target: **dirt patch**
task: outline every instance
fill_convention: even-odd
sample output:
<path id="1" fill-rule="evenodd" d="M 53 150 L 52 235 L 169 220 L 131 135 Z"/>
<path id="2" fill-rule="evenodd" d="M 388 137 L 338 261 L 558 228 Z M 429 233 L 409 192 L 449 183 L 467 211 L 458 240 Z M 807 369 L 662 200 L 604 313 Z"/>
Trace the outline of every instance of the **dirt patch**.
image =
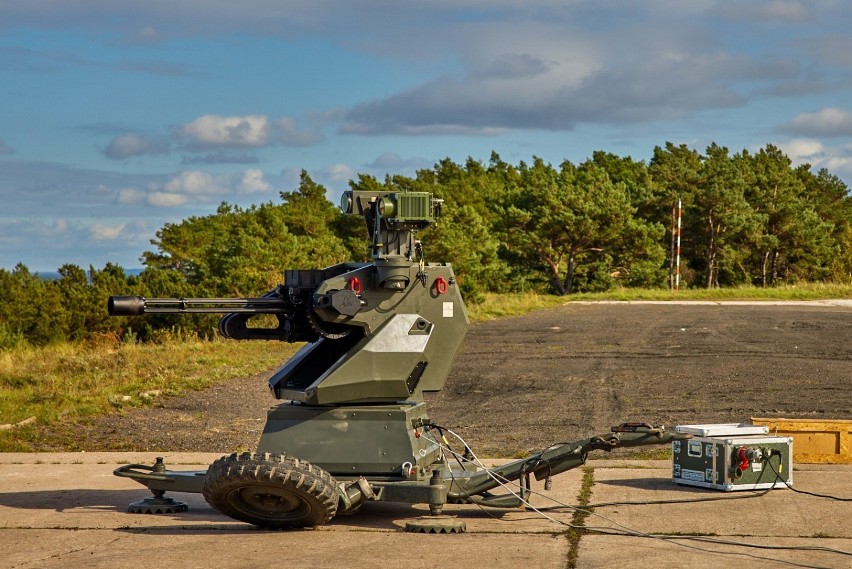
<path id="1" fill-rule="evenodd" d="M 747 421 L 752 416 L 852 419 L 852 311 L 848 308 L 786 305 L 778 306 L 617 304 L 569 305 L 570 306 L 476 326 L 469 335 L 444 391 L 435 396 L 431 413 L 433 420 L 457 426 L 467 439 L 488 455 L 534 450 L 555 442 L 586 437 L 624 421 L 637 420 L 666 425 Z"/>
<path id="2" fill-rule="evenodd" d="M 431 419 L 458 432 L 483 456 L 509 456 L 606 431 L 619 422 L 640 420 L 664 425 L 745 421 L 752 416 L 852 419 L 852 307 L 809 305 L 743 305 L 573 304 L 563 307 L 471 326 L 443 392 L 428 397 Z M 266 387 L 266 375 L 238 378 L 187 396 L 161 401 L 154 407 L 102 418 L 89 425 L 73 426 L 77 450 L 110 450 L 227 452 L 254 447 L 262 431 L 267 409 L 276 402 Z M 52 440 L 70 440 L 46 433 L 40 450 L 58 450 Z"/>

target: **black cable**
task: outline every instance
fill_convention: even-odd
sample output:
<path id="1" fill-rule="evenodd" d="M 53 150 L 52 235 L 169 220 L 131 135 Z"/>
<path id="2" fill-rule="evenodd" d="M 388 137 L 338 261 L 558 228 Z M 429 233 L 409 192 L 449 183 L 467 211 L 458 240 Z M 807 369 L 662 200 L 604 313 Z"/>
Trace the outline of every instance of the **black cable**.
<path id="1" fill-rule="evenodd" d="M 646 533 L 622 526 L 624 529 L 590 526 L 578 526 L 564 521 L 551 519 L 557 523 L 579 531 L 609 535 L 629 537 L 637 537 L 670 541 L 675 545 L 706 553 L 743 556 L 758 560 L 767 561 L 808 569 L 832 569 L 822 566 L 805 564 L 773 558 L 769 558 L 741 552 L 729 552 L 715 550 L 679 543 L 675 540 L 690 540 L 725 545 L 771 550 L 781 550 L 822 551 L 844 555 L 852 555 L 852 552 L 820 546 L 783 546 L 763 545 L 717 538 L 709 536 L 684 536 Z M 563 507 L 582 512 L 611 521 L 607 518 L 593 511 L 595 504 L 581 507 L 577 506 L 563 505 Z M 537 518 L 517 518 L 513 520 L 507 520 L 491 516 L 502 521 L 517 521 L 528 520 Z M 759 493 L 747 497 L 754 497 L 764 495 L 773 488 L 769 488 Z M 545 511 L 547 508 L 534 508 L 538 511 Z M 532 491 L 538 495 L 543 496 L 540 492 Z M 656 501 L 648 501 L 650 505 Z M 772 483 L 777 483 L 778 479 Z"/>
<path id="2" fill-rule="evenodd" d="M 606 502 L 590 504 L 585 507 L 594 508 L 627 505 L 653 505 L 676 504 L 685 504 L 705 502 L 748 499 L 765 496 L 773 488 L 769 488 L 760 491 L 721 496 L 711 496 L 694 498 L 682 499 L 652 500 L 644 501 L 628 501 Z M 572 508 L 575 506 L 553 506 L 545 508 L 538 508 L 547 511 L 557 510 L 566 507 Z"/>
<path id="3" fill-rule="evenodd" d="M 764 496 L 774 489 L 774 484 L 781 480 L 778 476 L 772 487 L 759 491 L 731 495 L 715 496 L 711 496 L 683 499 L 654 500 L 640 501 L 623 501 L 596 503 L 589 504 L 583 507 L 590 509 L 604 507 L 624 505 L 652 505 L 675 504 L 685 504 L 718 501 L 750 499 Z M 549 496 L 545 496 L 539 492 L 533 492 L 559 504 L 560 505 L 536 508 L 540 511 L 557 511 L 565 509 L 576 510 L 582 508 L 580 507 L 562 503 Z M 523 521 L 532 518 L 520 518 L 516 520 L 506 520 L 509 521 Z M 510 483 L 508 479 L 503 478 L 503 482 Z"/>
<path id="4" fill-rule="evenodd" d="M 679 543 L 678 540 L 698 541 L 720 545 L 726 545 L 769 550 L 785 550 L 818 551 L 843 555 L 852 555 L 852 552 L 820 546 L 791 546 L 765 545 L 739 541 L 728 540 L 707 536 L 666 535 L 662 534 L 651 534 L 633 530 L 627 531 L 604 527 L 583 527 L 585 531 L 596 534 L 626 537 L 637 537 L 671 542 L 676 545 L 703 552 L 727 555 L 737 555 L 765 561 L 809 569 L 833 569 L 824 566 L 799 563 L 792 561 L 755 555 L 742 552 L 713 550 Z"/>
<path id="5" fill-rule="evenodd" d="M 846 498 L 811 492 L 795 488 L 785 480 L 781 478 L 780 474 L 776 471 L 770 460 L 767 460 L 767 462 L 780 481 L 783 482 L 787 488 L 795 492 L 815 497 L 830 499 L 838 501 L 848 502 L 852 501 L 852 498 Z"/>
<path id="6" fill-rule="evenodd" d="M 482 505 L 474 501 L 471 495 L 467 493 L 461 485 L 458 488 L 465 496 L 469 503 L 476 505 L 483 513 L 496 520 L 501 521 L 507 521 L 493 514 L 486 508 Z M 455 484 L 455 477 L 451 468 L 447 468 L 451 482 L 451 486 Z M 460 461 L 458 454 L 447 446 L 447 449 L 453 454 L 457 461 Z M 437 428 L 440 432 L 441 427 L 437 426 L 433 422 L 430 426 Z M 441 446 L 443 441 L 432 441 Z M 466 461 L 471 462 L 470 460 L 462 456 Z M 465 448 L 469 451 L 469 447 L 465 444 Z M 463 465 L 462 467 L 466 472 L 466 469 Z"/>
<path id="7" fill-rule="evenodd" d="M 672 535 L 668 536 L 660 536 L 669 539 L 673 540 L 682 539 L 686 539 L 726 545 L 734 545 L 758 549 L 779 550 L 812 551 L 822 551 L 847 556 L 852 556 L 852 552 L 839 549 L 822 546 L 815 546 L 801 545 L 795 546 L 773 545 L 757 544 L 753 543 L 727 540 L 711 536 L 687 536 Z"/>
<path id="8" fill-rule="evenodd" d="M 584 532 L 627 537 L 639 537 L 672 542 L 675 545 L 707 553 L 715 553 L 725 555 L 745 556 L 753 559 L 809 569 L 832 569 L 824 566 L 803 564 L 776 558 L 770 558 L 742 552 L 720 551 L 679 543 L 680 540 L 689 540 L 717 544 L 769 550 L 820 551 L 848 556 L 852 556 L 852 552 L 820 546 L 795 546 L 765 545 L 729 540 L 708 536 L 698 536 L 650 534 L 622 526 L 624 529 L 590 526 L 580 526 L 548 517 L 547 519 L 567 527 Z M 787 487 L 792 488 L 781 476 L 771 463 L 771 455 L 765 459 L 777 478 L 769 488 L 757 493 L 727 497 L 712 497 L 683 500 L 666 500 L 639 502 L 615 502 L 599 504 L 592 504 L 582 507 L 563 504 L 530 488 L 530 492 L 561 504 L 550 508 L 532 508 L 539 512 L 567 508 L 600 517 L 611 522 L 608 518 L 592 511 L 596 507 L 611 505 L 649 505 L 671 503 L 683 503 L 750 498 L 766 495 L 781 480 Z M 508 520 L 493 515 L 480 504 L 473 502 L 481 510 L 494 519 L 507 522 L 528 520 L 533 518 L 519 518 Z M 502 484 L 515 482 L 494 474 L 495 480 L 502 479 Z M 847 501 L 848 499 L 812 494 L 812 495 Z M 459 460 L 459 455 L 448 447 L 449 451 Z M 566 443 L 551 445 L 547 450 Z M 454 478 L 450 468 L 450 476 L 454 482 Z M 762 472 L 757 481 L 764 476 Z M 780 464 L 781 457 L 778 453 Z M 801 491 L 806 494 L 812 493 Z"/>
<path id="9" fill-rule="evenodd" d="M 776 475 L 776 481 L 773 482 L 773 486 L 760 491 L 727 496 L 714 496 L 686 499 L 654 500 L 646 501 L 632 501 L 610 502 L 590 504 L 583 507 L 588 508 L 604 507 L 622 505 L 655 505 L 689 503 L 694 503 L 754 498 L 764 496 L 774 488 L 775 483 L 783 480 L 773 467 L 773 471 Z M 563 509 L 570 509 L 575 510 L 581 507 L 556 502 L 560 505 L 536 508 L 541 511 L 557 511 Z M 529 471 L 525 468 L 521 471 L 525 473 L 534 471 L 542 461 L 540 458 L 531 458 L 526 462 L 533 465 Z M 540 454 L 559 447 L 575 444 L 563 441 L 549 445 Z M 466 470 L 457 453 L 450 448 L 449 443 L 445 443 L 450 452 L 465 471 Z M 445 428 L 432 422 L 431 426 L 439 430 L 441 437 L 445 440 L 444 432 Z M 513 483 L 515 482 L 495 474 L 495 478 L 500 478 L 502 483 Z M 505 521 L 522 521 L 527 518 L 515 520 L 502 520 Z M 557 501 L 550 497 L 541 495 L 552 501 Z M 547 461 L 548 472 L 551 466 Z M 771 460 L 766 459 L 771 465 Z M 761 472 L 758 482 L 762 476 Z"/>
<path id="10" fill-rule="evenodd" d="M 467 471 L 467 469 L 459 458 L 458 453 L 452 450 L 452 448 L 446 438 L 444 434 L 444 430 L 442 427 L 433 424 L 433 427 L 437 429 L 441 438 L 441 442 L 445 444 L 447 448 L 456 460 L 459 465 L 463 471 Z"/>
<path id="11" fill-rule="evenodd" d="M 783 481 L 776 471 L 776 479 L 770 487 L 760 491 L 755 491 L 747 493 L 741 493 L 733 495 L 714 496 L 710 496 L 682 499 L 650 500 L 644 501 L 624 501 L 589 504 L 586 508 L 604 507 L 626 505 L 652 505 L 675 504 L 684 504 L 719 501 L 750 499 L 764 496 L 770 492 L 778 481 Z M 555 506 L 546 508 L 540 508 L 541 510 L 548 511 L 556 510 L 566 506 Z M 759 483 L 763 475 L 762 471 L 757 481 Z"/>

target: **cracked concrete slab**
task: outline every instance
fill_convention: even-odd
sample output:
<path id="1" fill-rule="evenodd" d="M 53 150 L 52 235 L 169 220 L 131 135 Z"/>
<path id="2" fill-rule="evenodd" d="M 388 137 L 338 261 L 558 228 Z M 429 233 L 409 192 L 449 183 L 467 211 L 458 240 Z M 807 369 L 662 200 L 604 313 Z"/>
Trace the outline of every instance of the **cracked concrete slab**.
<path id="1" fill-rule="evenodd" d="M 836 569 L 849 568 L 852 557 L 829 552 L 809 549 L 771 549 L 778 546 L 800 548 L 831 548 L 852 551 L 852 540 L 848 539 L 724 537 L 719 538 L 748 543 L 771 548 L 761 549 L 688 540 L 669 541 L 632 537 L 588 535 L 581 540 L 577 569 L 594 569 L 608 567 L 619 567 L 669 569 L 682 569 L 716 567 L 776 568 L 788 566 L 801 567 L 820 567 Z"/>
<path id="2" fill-rule="evenodd" d="M 152 464 L 156 453 L 60 453 L 32 455 L 0 454 L 0 568 L 21 569 L 72 567 L 136 568 L 142 565 L 180 565 L 181 569 L 268 567 L 277 563 L 293 568 L 362 567 L 422 565 L 467 569 L 471 566 L 565 568 L 570 545 L 565 532 L 574 510 L 547 511 L 550 521 L 527 509 L 481 509 L 473 505 L 448 505 L 445 512 L 467 522 L 467 533 L 459 535 L 421 535 L 402 532 L 406 520 L 426 514 L 426 506 L 369 502 L 356 516 L 340 516 L 316 530 L 268 532 L 223 516 L 208 506 L 201 495 L 175 494 L 191 506 L 188 512 L 160 515 L 127 514 L 126 505 L 149 495 L 146 489 L 129 479 L 112 476 L 114 467 L 131 462 Z M 849 502 L 834 502 L 775 489 L 763 497 L 698 503 L 598 507 L 595 512 L 607 517 L 589 516 L 586 526 L 622 524 L 640 531 L 713 533 L 723 538 L 766 545 L 819 546 L 852 551 Z M 690 543 L 691 548 L 669 542 L 638 538 L 587 534 L 581 538 L 577 567 L 706 567 L 708 563 L 748 562 L 750 566 L 775 567 L 779 559 L 816 567 L 848 568 L 851 557 L 823 551 L 779 550 L 754 550 L 728 545 Z M 594 469 L 593 502 L 720 496 L 724 493 L 673 485 L 668 461 L 600 460 L 589 463 Z M 806 466 L 795 472 L 796 485 L 803 489 L 843 496 L 852 496 L 852 465 Z M 584 475 L 580 468 L 554 477 L 553 491 L 532 497 L 537 507 L 576 503 Z M 202 470 L 219 455 L 200 453 L 177 453 L 166 456 L 167 464 L 175 469 Z M 542 482 L 534 482 L 534 490 L 542 491 Z"/>
<path id="3" fill-rule="evenodd" d="M 161 567 L 178 566 L 182 569 L 244 569 L 283 566 L 296 569 L 402 567 L 430 565 L 458 569 L 474 566 L 514 569 L 529 562 L 532 554 L 538 568 L 564 568 L 566 539 L 557 535 L 502 534 L 420 535 L 397 532 L 351 532 L 317 531 L 272 532 L 243 528 L 225 531 L 212 529 L 183 530 L 154 525 L 146 530 L 136 529 L 84 530 L 74 531 L 51 529 L 23 530 L 0 530 L 0 535 L 11 551 L 0 560 L 0 566 L 12 569 L 65 569 L 71 567 L 99 567 L 115 569 L 137 569 L 141 566 Z"/>
<path id="4" fill-rule="evenodd" d="M 852 510 L 849 502 L 842 502 L 800 494 L 788 489 L 776 489 L 764 494 L 760 492 L 724 492 L 673 484 L 670 461 L 658 461 L 658 468 L 644 469 L 639 477 L 637 470 L 613 468 L 598 463 L 594 472 L 595 483 L 591 502 L 596 503 L 634 501 L 683 500 L 687 503 L 612 506 L 595 509 L 596 517 L 588 519 L 587 524 L 614 527 L 619 524 L 650 533 L 678 532 L 723 535 L 806 537 L 817 535 L 852 538 L 852 525 L 847 523 Z M 852 484 L 849 470 L 809 465 L 808 469 L 794 468 L 794 488 L 829 495 L 852 497 Z"/>

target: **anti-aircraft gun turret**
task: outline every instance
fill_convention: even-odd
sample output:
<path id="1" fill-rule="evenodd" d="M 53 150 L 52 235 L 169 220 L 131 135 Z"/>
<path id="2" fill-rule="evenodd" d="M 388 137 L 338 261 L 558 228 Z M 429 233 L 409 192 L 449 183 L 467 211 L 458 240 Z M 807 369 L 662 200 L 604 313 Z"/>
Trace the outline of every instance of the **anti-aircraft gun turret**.
<path id="1" fill-rule="evenodd" d="M 464 501 L 499 507 L 519 506 L 524 497 L 512 494 L 495 496 L 488 492 L 507 480 L 520 480 L 527 492 L 531 473 L 540 479 L 582 465 L 589 450 L 662 443 L 685 436 L 642 424 L 626 424 L 605 435 L 560 445 L 492 470 L 462 462 L 471 456 L 470 449 L 454 457 L 461 468 L 449 465 L 454 453 L 446 447 L 440 428 L 428 419 L 423 393 L 441 391 L 469 323 L 466 310 L 450 264 L 426 263 L 416 233 L 432 224 L 439 215 L 443 202 L 424 192 L 346 191 L 342 198 L 342 212 L 364 217 L 371 239 L 371 262 L 343 263 L 319 270 L 286 270 L 284 283 L 260 297 L 239 299 L 149 299 L 114 295 L 108 303 L 110 315 L 131 316 L 153 313 L 224 313 L 218 328 L 225 338 L 305 342 L 304 346 L 268 380 L 278 403 L 271 408 L 256 452 L 226 455 L 201 472 L 170 471 L 163 464 L 122 466 L 114 472 L 148 486 L 155 496 L 131 505 L 131 511 L 171 511 L 185 506 L 162 495 L 166 492 L 201 492 L 212 507 L 236 519 L 265 527 L 303 527 L 325 523 L 337 513 L 356 510 L 364 501 L 379 500 L 429 504 L 432 514 L 439 514 L 447 501 Z M 276 327 L 252 328 L 248 320 L 259 314 L 275 316 Z"/>
<path id="2" fill-rule="evenodd" d="M 284 283 L 259 298 L 231 299 L 146 299 L 141 297 L 113 296 L 107 302 L 110 315 L 128 316 L 152 313 L 225 313 L 218 325 L 224 338 L 277 340 L 308 343 L 269 381 L 277 398 L 308 405 L 338 405 L 350 403 L 395 403 L 401 401 L 422 400 L 423 391 L 439 391 L 445 383 L 451 362 L 469 323 L 451 266 L 445 263 L 425 264 L 421 245 L 415 238 L 416 232 L 432 224 L 440 211 L 441 201 L 423 192 L 393 193 L 350 191 L 344 193 L 341 207 L 345 213 L 363 216 L 371 234 L 372 261 L 368 263 L 343 263 L 319 270 L 286 270 Z M 248 320 L 258 314 L 273 314 L 279 324 L 273 328 L 249 327 Z"/>

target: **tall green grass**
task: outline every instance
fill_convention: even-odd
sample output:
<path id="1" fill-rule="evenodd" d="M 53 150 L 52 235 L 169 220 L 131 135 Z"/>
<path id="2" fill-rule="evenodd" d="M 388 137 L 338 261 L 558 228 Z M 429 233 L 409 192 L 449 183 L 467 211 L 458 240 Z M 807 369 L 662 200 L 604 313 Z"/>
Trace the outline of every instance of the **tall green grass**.
<path id="1" fill-rule="evenodd" d="M 723 301 L 750 300 L 754 301 L 852 299 L 852 284 L 816 283 L 802 285 L 767 288 L 749 286 L 713 289 L 683 289 L 679 291 L 671 291 L 667 289 L 638 289 L 616 288 L 606 292 L 574 294 L 562 296 L 546 295 L 532 293 L 486 294 L 483 303 L 468 305 L 468 312 L 472 321 L 484 321 L 502 317 L 520 315 L 534 310 L 566 305 L 572 302 L 585 301 L 589 302 L 602 301 Z"/>
<path id="2" fill-rule="evenodd" d="M 565 305 L 570 302 L 571 296 L 562 297 L 551 295 L 544 295 L 532 292 L 526 293 L 509 293 L 505 294 L 485 293 L 483 302 L 475 304 L 468 304 L 467 309 L 470 320 L 476 322 L 491 320 L 502 317 L 522 315 L 531 311 Z"/>
<path id="3" fill-rule="evenodd" d="M 852 298 L 852 284 L 815 283 L 811 284 L 792 285 L 767 288 L 752 286 L 708 289 L 704 288 L 684 289 L 675 292 L 665 289 L 627 289 L 617 288 L 606 292 L 575 295 L 570 296 L 571 300 L 715 300 L 719 301 L 732 300 L 804 300 L 847 299 Z"/>
<path id="4" fill-rule="evenodd" d="M 41 348 L 20 347 L 0 352 L 0 425 L 13 425 L 34 417 L 35 423 L 0 431 L 0 452 L 31 450 L 30 442 L 40 429 L 59 424 L 64 425 L 128 408 L 151 405 L 163 397 L 179 395 L 189 390 L 201 389 L 223 380 L 268 370 L 280 364 L 294 352 L 296 347 L 290 344 L 275 342 L 188 341 L 146 345 L 112 341 L 98 343 L 53 345 Z"/>

